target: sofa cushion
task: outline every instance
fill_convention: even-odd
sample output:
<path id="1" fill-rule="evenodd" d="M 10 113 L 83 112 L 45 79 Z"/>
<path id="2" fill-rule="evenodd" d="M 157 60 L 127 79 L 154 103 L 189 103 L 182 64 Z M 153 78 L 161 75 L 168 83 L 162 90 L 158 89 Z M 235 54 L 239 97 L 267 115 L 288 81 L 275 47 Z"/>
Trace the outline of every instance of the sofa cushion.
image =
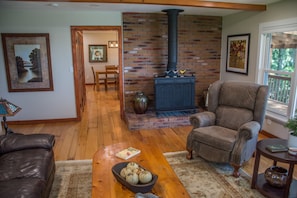
<path id="1" fill-rule="evenodd" d="M 11 133 L 13 134 L 4 135 L 0 136 L 0 154 L 6 153 L 14 151 L 26 149 L 41 148 L 48 149 L 52 149 L 53 146 L 55 142 L 55 136 L 50 134 L 34 134 L 26 135 L 15 133 Z"/>
<path id="2" fill-rule="evenodd" d="M 0 181 L 4 181 L 13 179 L 28 178 L 38 178 L 47 181 L 55 165 L 54 160 L 53 151 L 45 149 L 29 149 L 25 150 L 21 150 L 0 155 Z"/>
<path id="3" fill-rule="evenodd" d="M 234 143 L 236 139 L 237 131 L 218 126 L 210 126 L 206 127 L 203 127 L 194 129 L 193 132 L 193 140 L 199 140 L 201 143 L 227 151 L 232 151 L 234 144 Z"/>
<path id="4" fill-rule="evenodd" d="M 46 185 L 45 181 L 39 179 L 33 178 L 27 178 L 23 179 L 13 179 L 8 182 L 6 181 L 0 181 L 0 197 L 11 198 L 42 198 L 44 193 L 43 194 L 43 189 L 44 191 Z"/>

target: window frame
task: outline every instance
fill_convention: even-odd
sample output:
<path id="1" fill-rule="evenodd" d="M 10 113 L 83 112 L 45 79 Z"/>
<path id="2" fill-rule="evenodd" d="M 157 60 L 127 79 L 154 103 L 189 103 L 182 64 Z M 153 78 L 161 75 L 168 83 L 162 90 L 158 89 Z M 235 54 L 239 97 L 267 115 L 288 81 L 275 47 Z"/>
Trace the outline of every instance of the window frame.
<path id="1" fill-rule="evenodd" d="M 277 120 L 283 122 L 287 122 L 288 118 L 293 117 L 295 112 L 297 100 L 297 85 L 296 87 L 297 79 L 297 52 L 295 59 L 295 68 L 294 72 L 275 71 L 267 67 L 270 63 L 270 43 L 265 39 L 268 39 L 264 34 L 279 32 L 293 31 L 297 31 L 297 18 L 288 19 L 270 22 L 262 23 L 259 26 L 259 30 L 258 55 L 258 59 L 256 75 L 257 82 L 264 85 L 264 78 L 266 74 L 270 72 L 273 73 L 286 74 L 290 74 L 291 78 L 291 88 L 289 101 L 287 115 L 285 116 L 276 115 L 276 114 L 272 112 L 267 109 L 265 114 Z M 266 56 L 269 54 L 269 57 Z"/>

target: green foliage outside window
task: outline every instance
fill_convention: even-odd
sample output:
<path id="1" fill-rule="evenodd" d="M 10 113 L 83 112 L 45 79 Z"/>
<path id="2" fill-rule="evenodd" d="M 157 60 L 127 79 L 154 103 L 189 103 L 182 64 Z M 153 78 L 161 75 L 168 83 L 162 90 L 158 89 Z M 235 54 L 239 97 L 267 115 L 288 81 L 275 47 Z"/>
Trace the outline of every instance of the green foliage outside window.
<path id="1" fill-rule="evenodd" d="M 271 65 L 271 69 L 275 70 L 280 71 L 294 72 L 295 66 L 296 49 L 294 48 L 273 48 L 272 50 Z"/>

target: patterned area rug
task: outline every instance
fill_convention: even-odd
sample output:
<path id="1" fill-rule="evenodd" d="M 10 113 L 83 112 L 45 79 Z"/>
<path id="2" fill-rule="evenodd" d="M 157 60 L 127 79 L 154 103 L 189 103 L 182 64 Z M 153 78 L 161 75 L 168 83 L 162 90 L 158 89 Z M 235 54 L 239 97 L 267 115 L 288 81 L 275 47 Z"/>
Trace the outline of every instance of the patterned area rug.
<path id="1" fill-rule="evenodd" d="M 245 197 L 254 198 L 263 198 L 263 196 L 257 191 L 250 188 L 250 182 L 251 178 L 245 172 L 241 171 L 241 177 L 235 178 L 232 176 L 233 168 L 227 164 L 221 164 L 209 163 L 202 159 L 197 157 L 192 160 L 186 160 L 186 151 L 180 151 L 182 152 L 164 153 L 165 157 L 191 196 L 193 198 L 247 198 Z M 50 198 L 91 198 L 92 180 L 92 160 L 71 160 L 67 161 L 56 161 L 56 173 L 55 178 L 50 196 Z"/>
<path id="2" fill-rule="evenodd" d="M 254 198 L 264 198 L 258 191 L 250 188 L 251 177 L 241 170 L 241 176 L 238 178 L 232 177 L 233 169 L 229 164 L 223 164 L 211 163 L 207 162 L 201 158 L 197 157 L 191 160 L 186 160 L 186 151 L 180 151 L 182 152 L 164 153 L 164 155 L 171 166 L 181 181 L 192 198 L 247 198 L 245 197 Z"/>
<path id="3" fill-rule="evenodd" d="M 56 161 L 56 172 L 55 177 L 50 196 L 50 198 L 91 198 L 92 182 L 92 160 L 70 160 L 68 161 Z"/>

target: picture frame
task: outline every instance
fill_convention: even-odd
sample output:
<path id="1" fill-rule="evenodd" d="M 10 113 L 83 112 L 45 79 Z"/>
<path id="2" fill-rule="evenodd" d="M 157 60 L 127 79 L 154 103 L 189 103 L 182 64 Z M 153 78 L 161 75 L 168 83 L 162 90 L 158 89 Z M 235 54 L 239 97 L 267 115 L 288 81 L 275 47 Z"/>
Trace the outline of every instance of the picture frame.
<path id="1" fill-rule="evenodd" d="M 53 85 L 52 74 L 51 61 L 50 48 L 49 33 L 1 33 L 4 56 L 8 89 L 9 92 L 23 92 L 46 91 L 54 91 Z"/>
<path id="2" fill-rule="evenodd" d="M 89 62 L 107 62 L 107 45 L 89 45 Z"/>
<path id="3" fill-rule="evenodd" d="M 231 72 L 248 75 L 249 52 L 250 42 L 250 34 L 240 34 L 238 35 L 229 35 L 227 38 L 227 51 L 226 70 L 227 72 Z"/>

